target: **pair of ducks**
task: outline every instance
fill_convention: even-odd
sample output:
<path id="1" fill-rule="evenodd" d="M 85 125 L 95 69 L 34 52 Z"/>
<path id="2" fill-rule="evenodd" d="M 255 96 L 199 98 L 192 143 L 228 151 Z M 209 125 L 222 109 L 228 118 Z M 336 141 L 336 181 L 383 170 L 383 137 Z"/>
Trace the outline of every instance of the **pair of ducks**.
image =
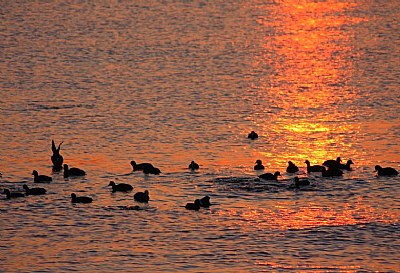
<path id="1" fill-rule="evenodd" d="M 10 190 L 8 189 L 4 189 L 3 194 L 5 194 L 7 199 L 23 197 L 26 195 L 41 195 L 46 194 L 46 189 L 42 188 L 30 188 L 25 184 L 24 183 L 23 188 L 25 191 L 25 195 L 24 193 L 16 192 L 10 192 Z"/>
<path id="2" fill-rule="evenodd" d="M 200 199 L 196 199 L 193 203 L 187 203 L 185 206 L 186 209 L 189 210 L 193 210 L 197 211 L 202 207 L 203 207 L 207 208 L 211 206 L 210 199 L 210 197 L 208 196 L 204 196 L 204 197 Z"/>
<path id="3" fill-rule="evenodd" d="M 64 169 L 64 177 L 67 178 L 71 176 L 85 176 L 86 174 L 87 173 L 83 170 L 78 168 L 72 167 L 74 168 L 69 168 L 68 164 L 65 164 L 63 165 Z M 34 182 L 37 183 L 47 183 L 52 182 L 52 177 L 45 175 L 39 175 L 38 171 L 34 170 L 33 169 L 32 175 L 34 175 Z"/>
<path id="4" fill-rule="evenodd" d="M 113 187 L 112 188 L 112 192 L 120 191 L 121 192 L 128 192 L 133 190 L 133 187 L 130 185 L 125 183 L 115 184 L 115 182 L 111 181 L 110 180 L 109 186 Z M 80 196 L 78 197 L 75 193 L 71 193 L 71 202 L 74 203 L 92 203 L 93 199 L 90 197 L 84 196 Z M 145 192 L 139 192 L 135 193 L 134 198 L 135 201 L 143 203 L 148 203 L 149 199 L 149 194 L 148 190 L 143 191 Z"/>

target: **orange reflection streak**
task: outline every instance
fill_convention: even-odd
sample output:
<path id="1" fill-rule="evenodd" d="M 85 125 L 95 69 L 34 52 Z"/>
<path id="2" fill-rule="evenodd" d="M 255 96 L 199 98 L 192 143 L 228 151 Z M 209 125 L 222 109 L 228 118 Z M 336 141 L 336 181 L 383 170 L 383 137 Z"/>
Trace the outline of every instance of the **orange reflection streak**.
<path id="1" fill-rule="evenodd" d="M 228 215 L 231 217 L 237 217 L 241 218 L 241 227 L 247 229 L 255 228 L 259 230 L 296 230 L 330 226 L 363 225 L 361 224 L 376 223 L 392 224 L 400 222 L 400 213 L 392 211 L 376 209 L 368 204 L 359 202 L 355 204 L 345 203 L 340 211 L 335 207 L 325 207 L 312 204 L 296 208 L 286 205 L 280 205 L 270 209 L 255 209 L 242 212 L 234 209 L 229 209 L 225 211 L 217 211 L 221 216 Z"/>
<path id="2" fill-rule="evenodd" d="M 356 7 L 356 3 L 339 3 L 335 1 L 318 2 L 298 1 L 279 1 L 278 7 L 274 7 L 271 13 L 271 7 L 264 7 L 266 16 L 260 16 L 257 21 L 262 31 L 268 33 L 261 42 L 262 53 L 254 61 L 255 71 L 263 70 L 259 67 L 268 67 L 272 73 L 261 75 L 258 84 L 252 85 L 257 91 L 259 98 L 271 101 L 272 110 L 260 108 L 259 104 L 255 103 L 254 113 L 249 118 L 262 127 L 265 134 L 272 132 L 279 134 L 273 141 L 289 147 L 285 154 L 276 160 L 283 163 L 292 158 L 306 158 L 311 156 L 316 163 L 336 154 L 339 147 L 343 155 L 351 149 L 360 126 L 354 121 L 355 109 L 343 108 L 343 104 L 350 104 L 357 96 L 357 90 L 351 87 L 347 83 L 354 72 L 354 63 L 353 47 L 354 31 L 347 26 L 359 23 L 363 20 L 345 15 Z M 344 140 L 342 134 L 347 134 L 351 132 L 349 138 Z M 264 154 L 260 154 L 268 157 L 271 150 Z M 296 149 L 299 145 L 302 149 Z M 276 114 L 271 115 L 271 111 Z"/>

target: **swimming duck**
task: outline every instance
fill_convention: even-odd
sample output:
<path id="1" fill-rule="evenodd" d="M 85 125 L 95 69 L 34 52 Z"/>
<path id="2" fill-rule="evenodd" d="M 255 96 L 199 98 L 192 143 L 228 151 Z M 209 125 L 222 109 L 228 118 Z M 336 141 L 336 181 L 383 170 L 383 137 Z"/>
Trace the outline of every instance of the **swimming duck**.
<path id="1" fill-rule="evenodd" d="M 8 199 L 15 198 L 23 197 L 26 196 L 22 193 L 17 192 L 13 192 L 11 193 L 8 189 L 4 189 L 3 193 L 6 194 L 6 198 Z"/>
<path id="2" fill-rule="evenodd" d="M 258 138 L 258 134 L 254 131 L 250 131 L 252 132 L 248 134 L 248 138 L 253 140 Z"/>
<path id="3" fill-rule="evenodd" d="M 323 165 L 327 167 L 337 167 L 341 162 L 341 158 L 339 157 L 338 156 L 336 160 L 328 160 L 324 161 L 322 165 Z"/>
<path id="4" fill-rule="evenodd" d="M 69 168 L 68 164 L 64 164 L 64 177 L 66 178 L 70 176 L 82 176 L 86 175 L 86 172 L 83 170 L 78 168 L 72 167 L 74 168 Z"/>
<path id="5" fill-rule="evenodd" d="M 157 175 L 161 173 L 160 169 L 157 168 L 153 166 L 149 166 L 145 165 L 143 168 L 143 173 L 148 174 L 153 174 Z"/>
<path id="6" fill-rule="evenodd" d="M 279 171 L 275 172 L 274 174 L 270 173 L 265 173 L 259 176 L 260 179 L 269 180 L 276 180 L 276 181 L 278 180 L 278 176 L 282 176 L 281 175 Z"/>
<path id="7" fill-rule="evenodd" d="M 323 168 L 324 169 L 326 168 L 320 165 L 312 165 L 311 167 L 310 162 L 311 161 L 307 160 L 305 162 L 307 166 L 307 173 L 316 172 L 322 172 Z"/>
<path id="8" fill-rule="evenodd" d="M 256 160 L 255 164 L 256 163 L 255 167 L 254 165 L 254 170 L 263 170 L 265 169 L 263 165 L 262 166 L 262 161 L 260 160 Z"/>
<path id="9" fill-rule="evenodd" d="M 347 164 L 342 164 L 341 162 L 338 166 L 339 169 L 351 171 L 352 169 L 351 170 L 351 165 L 354 164 L 352 160 L 350 159 L 345 163 Z"/>
<path id="10" fill-rule="evenodd" d="M 30 188 L 25 184 L 24 183 L 23 188 L 25 191 L 26 195 L 42 195 L 46 193 L 46 189 L 42 188 Z"/>
<path id="11" fill-rule="evenodd" d="M 376 173 L 377 171 L 378 176 L 387 176 L 398 175 L 399 173 L 398 171 L 391 167 L 387 167 L 383 168 L 379 165 L 376 165 L 375 168 Z"/>
<path id="12" fill-rule="evenodd" d="M 188 168 L 192 170 L 196 170 L 199 169 L 199 163 L 198 165 L 195 161 L 191 161 L 191 162 L 188 167 Z"/>
<path id="13" fill-rule="evenodd" d="M 133 190 L 133 187 L 131 185 L 124 183 L 115 184 L 115 182 L 114 181 L 110 181 L 108 186 L 111 186 L 112 188 L 112 192 L 120 191 L 121 192 L 127 192 Z"/>
<path id="14" fill-rule="evenodd" d="M 78 197 L 77 197 L 75 193 L 71 193 L 71 199 L 72 197 L 71 202 L 74 203 L 90 203 L 94 200 L 92 198 L 84 196 Z"/>
<path id="15" fill-rule="evenodd" d="M 295 173 L 299 171 L 299 169 L 292 161 L 288 161 L 288 166 L 286 170 L 286 172 L 291 173 Z"/>
<path id="16" fill-rule="evenodd" d="M 198 199 L 196 199 L 194 203 L 187 203 L 185 206 L 186 209 L 189 210 L 194 210 L 198 211 L 200 208 L 200 200 Z"/>
<path id="17" fill-rule="evenodd" d="M 322 177 L 335 177 L 342 176 L 344 172 L 339 169 L 335 167 L 330 167 L 327 169 L 324 168 L 322 171 Z"/>
<path id="18" fill-rule="evenodd" d="M 303 179 L 301 180 L 297 177 L 295 177 L 294 180 L 295 183 L 294 184 L 296 188 L 299 188 L 301 186 L 306 186 L 310 185 L 310 183 L 307 179 Z"/>
<path id="19" fill-rule="evenodd" d="M 35 170 L 33 170 L 32 175 L 34 175 L 34 182 L 37 183 L 47 183 L 52 181 L 52 177 L 44 175 L 39 175 L 37 171 Z"/>
<path id="20" fill-rule="evenodd" d="M 142 163 L 138 164 L 134 161 L 132 160 L 130 163 L 133 168 L 132 172 L 133 171 L 143 171 L 145 167 L 146 168 L 154 168 L 154 166 L 150 163 Z"/>
<path id="21" fill-rule="evenodd" d="M 200 207 L 209 207 L 211 205 L 210 202 L 210 198 L 209 196 L 205 196 L 198 201 L 200 201 L 199 203 Z"/>
<path id="22" fill-rule="evenodd" d="M 145 192 L 138 192 L 134 194 L 134 200 L 138 202 L 147 203 L 149 200 L 149 194 L 148 190 L 143 191 Z"/>
<path id="23" fill-rule="evenodd" d="M 54 140 L 52 140 L 52 149 L 53 155 L 51 156 L 51 160 L 53 164 L 53 171 L 60 171 L 62 168 L 63 162 L 63 158 L 60 154 L 60 148 L 63 142 L 61 142 L 58 146 L 58 148 L 56 148 L 56 146 L 54 142 Z"/>

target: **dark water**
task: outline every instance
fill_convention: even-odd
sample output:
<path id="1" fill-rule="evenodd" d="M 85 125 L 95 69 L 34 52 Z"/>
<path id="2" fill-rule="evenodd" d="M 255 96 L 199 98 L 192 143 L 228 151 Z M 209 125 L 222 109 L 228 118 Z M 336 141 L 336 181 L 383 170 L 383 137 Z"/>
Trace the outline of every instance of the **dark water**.
<path id="1" fill-rule="evenodd" d="M 399 177 L 377 178 L 373 171 L 376 164 L 400 168 L 400 98 L 400 52 L 399 1 L 334 1 L 54 1 L 31 3 L 27 1 L 4 1 L 0 3 L 0 129 L 0 187 L 20 192 L 24 183 L 33 187 L 32 169 L 53 177 L 53 182 L 44 186 L 49 194 L 12 200 L 0 200 L 0 272 L 7 272 L 283 272 L 400 272 L 400 245 L 399 234 L 400 202 Z M 354 160 L 353 170 L 336 179 L 322 178 L 320 173 L 309 175 L 311 186 L 299 190 L 287 189 L 295 176 L 285 172 L 289 159 L 301 167 L 300 176 L 306 176 L 304 160 L 309 159 L 314 165 L 338 156 Z M 64 143 L 60 150 L 67 164 L 87 170 L 87 177 L 63 179 L 62 173 L 51 172 L 51 139 Z M 133 193 L 111 193 L 107 186 L 110 180 L 132 184 L 135 191 L 149 190 L 151 200 L 147 206 L 133 202 Z M 281 171 L 279 182 L 269 183 L 255 179 L 263 171 L 252 171 L 255 159 L 261 159 L 269 172 Z M 130 160 L 151 162 L 163 171 L 159 176 L 131 172 Z M 183 205 L 207 194 L 215 205 L 197 212 L 185 211 Z M 93 197 L 94 203 L 71 205 L 70 192 Z M 201 164 L 200 171 L 191 172 L 186 168 L 192 159 Z M 249 141 L 246 135 L 252 130 L 258 131 L 260 139 Z M 140 205 L 141 210 L 123 210 L 125 206 Z"/>

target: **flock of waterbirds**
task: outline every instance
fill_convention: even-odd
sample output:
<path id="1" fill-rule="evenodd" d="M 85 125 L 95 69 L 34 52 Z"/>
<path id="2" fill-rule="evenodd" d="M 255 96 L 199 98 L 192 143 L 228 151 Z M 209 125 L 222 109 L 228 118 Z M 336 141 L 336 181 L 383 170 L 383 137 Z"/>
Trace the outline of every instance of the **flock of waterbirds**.
<path id="1" fill-rule="evenodd" d="M 351 165 L 355 163 L 350 159 L 344 165 L 339 157 L 335 160 L 327 160 L 320 165 L 313 165 L 307 160 L 304 162 L 307 166 L 307 173 L 320 172 L 323 177 L 339 177 L 343 175 L 343 170 L 351 171 Z M 52 153 L 51 160 L 53 164 L 52 170 L 55 172 L 63 171 L 64 178 L 82 176 L 87 175 L 84 170 L 74 167 L 70 168 L 64 161 L 63 157 L 60 153 L 62 142 L 57 147 L 52 139 Z M 32 195 L 42 195 L 47 193 L 46 189 L 37 187 L 30 188 L 25 184 L 22 186 L 26 193 L 18 192 L 12 192 L 8 189 L 4 189 L 3 193 L 6 195 L 6 199 L 17 198 Z M 160 169 L 155 167 L 150 163 L 137 163 L 131 160 L 132 172 L 141 171 L 145 174 L 152 174 L 157 175 L 161 173 Z M 186 203 L 185 208 L 189 210 L 198 210 L 202 207 L 207 207 L 211 206 L 209 195 L 197 200 L 192 203 Z M 111 180 L 109 184 L 112 192 L 129 192 L 134 189 L 131 185 L 124 183 L 117 184 Z M 399 175 L 398 171 L 390 167 L 382 167 L 376 164 L 375 169 L 378 176 L 388 176 Z M 143 203 L 148 203 L 150 199 L 148 189 L 143 192 L 138 192 L 134 194 L 133 199 L 138 202 Z M 44 175 L 40 175 L 35 169 L 32 173 L 34 177 L 34 183 L 51 183 L 52 177 Z M 84 196 L 78 196 L 74 193 L 71 193 L 71 203 L 90 203 L 94 200 L 90 197 Z M 309 181 L 305 179 L 300 179 L 296 176 L 293 184 L 288 187 L 299 189 L 300 187 L 310 185 Z M 265 173 L 258 176 L 261 180 L 278 180 L 278 176 L 282 175 L 277 171 L 274 173 Z M 288 161 L 288 165 L 286 169 L 287 173 L 295 174 L 299 172 L 299 167 L 295 165 L 292 161 Z M 255 163 L 254 170 L 264 170 L 265 168 L 262 163 L 258 158 Z M 192 161 L 187 168 L 193 171 L 201 168 L 196 162 Z M 253 140 L 258 138 L 258 134 L 253 131 L 247 135 L 249 139 Z M 140 206 L 126 206 L 125 209 L 140 209 Z"/>

